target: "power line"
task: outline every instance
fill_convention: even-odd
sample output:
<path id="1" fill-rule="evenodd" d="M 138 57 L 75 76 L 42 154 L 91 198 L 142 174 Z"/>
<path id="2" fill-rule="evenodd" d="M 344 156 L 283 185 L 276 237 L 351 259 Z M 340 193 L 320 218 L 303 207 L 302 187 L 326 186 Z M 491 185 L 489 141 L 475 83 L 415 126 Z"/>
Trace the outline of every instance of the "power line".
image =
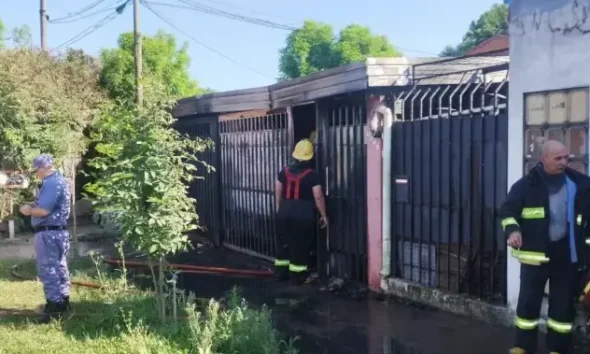
<path id="1" fill-rule="evenodd" d="M 164 22 L 174 29 L 180 33 L 185 35 L 199 45 L 220 56 L 234 63 L 260 75 L 275 80 L 276 78 L 269 75 L 263 73 L 253 68 L 241 63 L 237 61 L 231 57 L 224 54 L 207 45 L 185 32 L 178 28 L 172 21 L 167 18 L 161 13 L 151 7 L 149 2 L 143 1 L 142 4 L 149 10 Z"/>
<path id="2" fill-rule="evenodd" d="M 107 0 L 96 0 L 96 1 L 86 6 L 71 13 L 69 13 L 65 16 L 56 19 L 51 21 L 59 21 L 66 20 L 71 18 L 82 14 L 93 9 L 94 8 L 98 6 L 102 3 L 106 1 Z"/>
<path id="3" fill-rule="evenodd" d="M 296 21 L 291 18 L 287 18 L 279 16 L 275 14 L 271 14 L 262 12 L 248 8 L 242 7 L 233 2 L 218 0 L 201 0 L 203 1 L 216 4 L 230 8 L 236 10 L 243 10 L 251 14 L 256 15 L 260 15 L 264 17 L 269 17 L 281 20 L 286 21 L 286 24 L 291 25 L 297 25 L 303 21 Z"/>
<path id="4" fill-rule="evenodd" d="M 281 24 L 263 19 L 260 18 L 242 15 L 238 13 L 221 10 L 198 2 L 194 0 L 177 0 L 188 5 L 202 12 L 220 16 L 251 23 L 269 27 L 273 28 L 282 29 L 290 31 L 296 30 L 297 28 L 289 25 Z"/>
<path id="5" fill-rule="evenodd" d="M 95 16 L 101 14 L 109 12 L 115 10 L 121 6 L 126 4 L 127 0 L 119 1 L 119 3 L 115 5 L 108 5 L 102 8 L 92 12 L 85 14 L 82 12 L 75 15 L 68 16 L 60 18 L 53 20 L 49 19 L 48 15 L 48 22 L 54 24 L 60 24 L 71 23 L 75 22 Z M 86 10 L 88 11 L 93 8 Z M 103 0 L 100 2 L 105 1 Z"/>
<path id="6" fill-rule="evenodd" d="M 298 28 L 291 26 L 274 22 L 259 18 L 247 16 L 214 8 L 209 6 L 186 0 L 177 0 L 186 5 L 181 5 L 166 3 L 148 1 L 144 1 L 143 3 L 156 6 L 163 6 L 183 9 L 187 9 L 220 17 L 223 17 L 239 21 L 253 24 L 270 28 L 292 31 Z"/>
<path id="7" fill-rule="evenodd" d="M 142 3 L 151 5 L 183 9 L 187 9 L 218 16 L 249 23 L 266 27 L 291 31 L 298 29 L 298 28 L 289 25 L 281 24 L 259 18 L 247 16 L 214 8 L 203 4 L 201 4 L 194 0 L 177 0 L 185 5 L 172 4 L 170 3 L 156 2 L 147 0 Z M 395 47 L 403 51 L 433 55 L 438 57 L 438 54 L 426 51 L 416 50 L 395 45 Z M 221 3 L 221 1 L 209 0 L 209 1 Z"/>
<path id="8" fill-rule="evenodd" d="M 81 40 L 91 34 L 113 20 L 122 13 L 125 7 L 129 1 L 127 1 L 121 5 L 112 13 L 104 17 L 93 25 L 87 28 L 73 37 L 67 41 L 56 47 L 53 49 L 58 49 L 64 47 L 70 46 L 75 43 Z"/>

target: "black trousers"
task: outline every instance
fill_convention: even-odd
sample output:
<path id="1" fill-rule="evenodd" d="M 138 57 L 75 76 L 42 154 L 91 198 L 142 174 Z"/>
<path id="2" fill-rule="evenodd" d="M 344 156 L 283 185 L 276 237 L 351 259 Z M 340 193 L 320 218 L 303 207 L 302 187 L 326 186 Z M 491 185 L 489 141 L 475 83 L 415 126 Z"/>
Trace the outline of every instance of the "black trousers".
<path id="1" fill-rule="evenodd" d="M 567 237 L 565 239 L 551 243 L 547 252 L 550 259 L 549 263 L 538 265 L 521 264 L 520 289 L 515 321 L 516 333 L 516 347 L 524 349 L 527 354 L 536 353 L 537 349 L 537 336 L 540 313 L 546 283 L 549 279 L 549 304 L 547 324 L 547 346 L 549 351 L 561 354 L 570 353 L 575 311 L 574 301 L 577 294 L 577 265 L 572 263 L 570 258 L 569 241 Z"/>
<path id="2" fill-rule="evenodd" d="M 307 277 L 309 270 L 310 250 L 313 245 L 314 237 L 315 220 L 303 220 L 287 217 L 277 217 L 277 244 L 275 266 L 277 275 L 282 278 L 286 277 L 290 274 L 296 279 L 303 280 Z"/>

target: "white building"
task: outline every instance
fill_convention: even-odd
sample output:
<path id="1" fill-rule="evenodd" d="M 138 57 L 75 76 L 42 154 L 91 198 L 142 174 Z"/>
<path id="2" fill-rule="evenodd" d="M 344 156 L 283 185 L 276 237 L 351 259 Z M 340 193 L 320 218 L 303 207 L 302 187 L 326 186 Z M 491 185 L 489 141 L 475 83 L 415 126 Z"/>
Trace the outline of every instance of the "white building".
<path id="1" fill-rule="evenodd" d="M 511 0 L 510 35 L 509 138 L 508 185 L 510 186 L 534 165 L 540 141 L 547 138 L 562 140 L 569 146 L 572 159 L 571 166 L 588 174 L 588 114 L 589 110 L 588 89 L 590 85 L 590 0 Z M 517 261 L 509 256 L 507 269 L 508 275 L 507 301 L 510 308 L 515 310 L 517 302 L 519 289 L 520 266 Z"/>

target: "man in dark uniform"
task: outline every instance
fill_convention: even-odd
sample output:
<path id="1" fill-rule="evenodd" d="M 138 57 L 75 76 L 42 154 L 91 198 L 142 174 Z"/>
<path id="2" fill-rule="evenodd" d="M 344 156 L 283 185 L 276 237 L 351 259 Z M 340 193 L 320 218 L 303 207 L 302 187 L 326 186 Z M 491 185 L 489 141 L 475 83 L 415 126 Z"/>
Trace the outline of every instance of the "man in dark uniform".
<path id="1" fill-rule="evenodd" d="M 587 263 L 588 247 L 585 243 L 587 231 L 585 226 L 588 220 L 588 207 L 590 188 L 590 177 L 567 167 L 568 157 L 567 147 L 556 141 L 547 141 L 542 147 L 540 163 L 513 185 L 500 211 L 501 223 L 513 256 L 521 263 L 520 280 L 520 289 L 515 321 L 516 332 L 515 347 L 510 350 L 510 354 L 522 354 L 537 353 L 537 330 L 540 319 L 540 311 L 546 283 L 548 279 L 550 286 L 547 326 L 547 347 L 552 354 L 570 354 L 573 325 L 575 315 L 574 300 L 578 295 L 578 269 Z"/>
<path id="2" fill-rule="evenodd" d="M 312 246 L 314 230 L 316 226 L 316 208 L 320 216 L 320 224 L 323 229 L 328 223 L 326 212 L 324 195 L 322 189 L 319 176 L 310 163 L 314 155 L 313 144 L 306 138 L 297 143 L 292 155 L 294 160 L 291 164 L 279 172 L 275 185 L 275 194 L 277 209 L 277 251 L 275 263 L 276 273 L 279 280 L 285 280 L 290 279 L 295 282 L 300 283 L 304 282 L 309 274 L 309 251 Z"/>
<path id="3" fill-rule="evenodd" d="M 21 206 L 20 210 L 23 215 L 31 216 L 32 224 L 35 234 L 35 247 L 37 270 L 38 276 L 43 285 L 46 301 L 44 312 L 38 322 L 47 323 L 53 318 L 58 318 L 69 309 L 70 280 L 67 262 L 67 256 L 70 248 L 69 233 L 67 229 L 67 224 L 70 213 L 70 197 L 71 193 L 68 184 L 62 175 L 54 169 L 53 160 L 50 155 L 43 154 L 34 159 L 33 168 L 38 178 L 42 180 L 42 184 L 34 203 Z"/>

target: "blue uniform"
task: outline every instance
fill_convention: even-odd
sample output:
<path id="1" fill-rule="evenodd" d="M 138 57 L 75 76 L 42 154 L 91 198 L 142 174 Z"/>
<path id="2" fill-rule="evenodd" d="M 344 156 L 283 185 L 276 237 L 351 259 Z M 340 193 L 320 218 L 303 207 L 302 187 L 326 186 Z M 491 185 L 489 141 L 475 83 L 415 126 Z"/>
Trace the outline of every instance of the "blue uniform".
<path id="1" fill-rule="evenodd" d="M 67 256 L 70 248 L 69 233 L 66 228 L 70 213 L 70 199 L 71 193 L 67 182 L 59 172 L 55 171 L 44 179 L 37 195 L 35 207 L 46 210 L 50 213 L 43 218 L 32 217 L 32 224 L 35 229 L 35 243 L 37 270 L 39 278 L 43 284 L 46 298 L 49 302 L 62 303 L 70 294 L 70 280 L 67 262 Z M 44 162 L 49 164 L 53 163 L 47 155 L 42 155 L 38 158 L 40 162 L 35 159 L 34 168 L 43 167 Z"/>

